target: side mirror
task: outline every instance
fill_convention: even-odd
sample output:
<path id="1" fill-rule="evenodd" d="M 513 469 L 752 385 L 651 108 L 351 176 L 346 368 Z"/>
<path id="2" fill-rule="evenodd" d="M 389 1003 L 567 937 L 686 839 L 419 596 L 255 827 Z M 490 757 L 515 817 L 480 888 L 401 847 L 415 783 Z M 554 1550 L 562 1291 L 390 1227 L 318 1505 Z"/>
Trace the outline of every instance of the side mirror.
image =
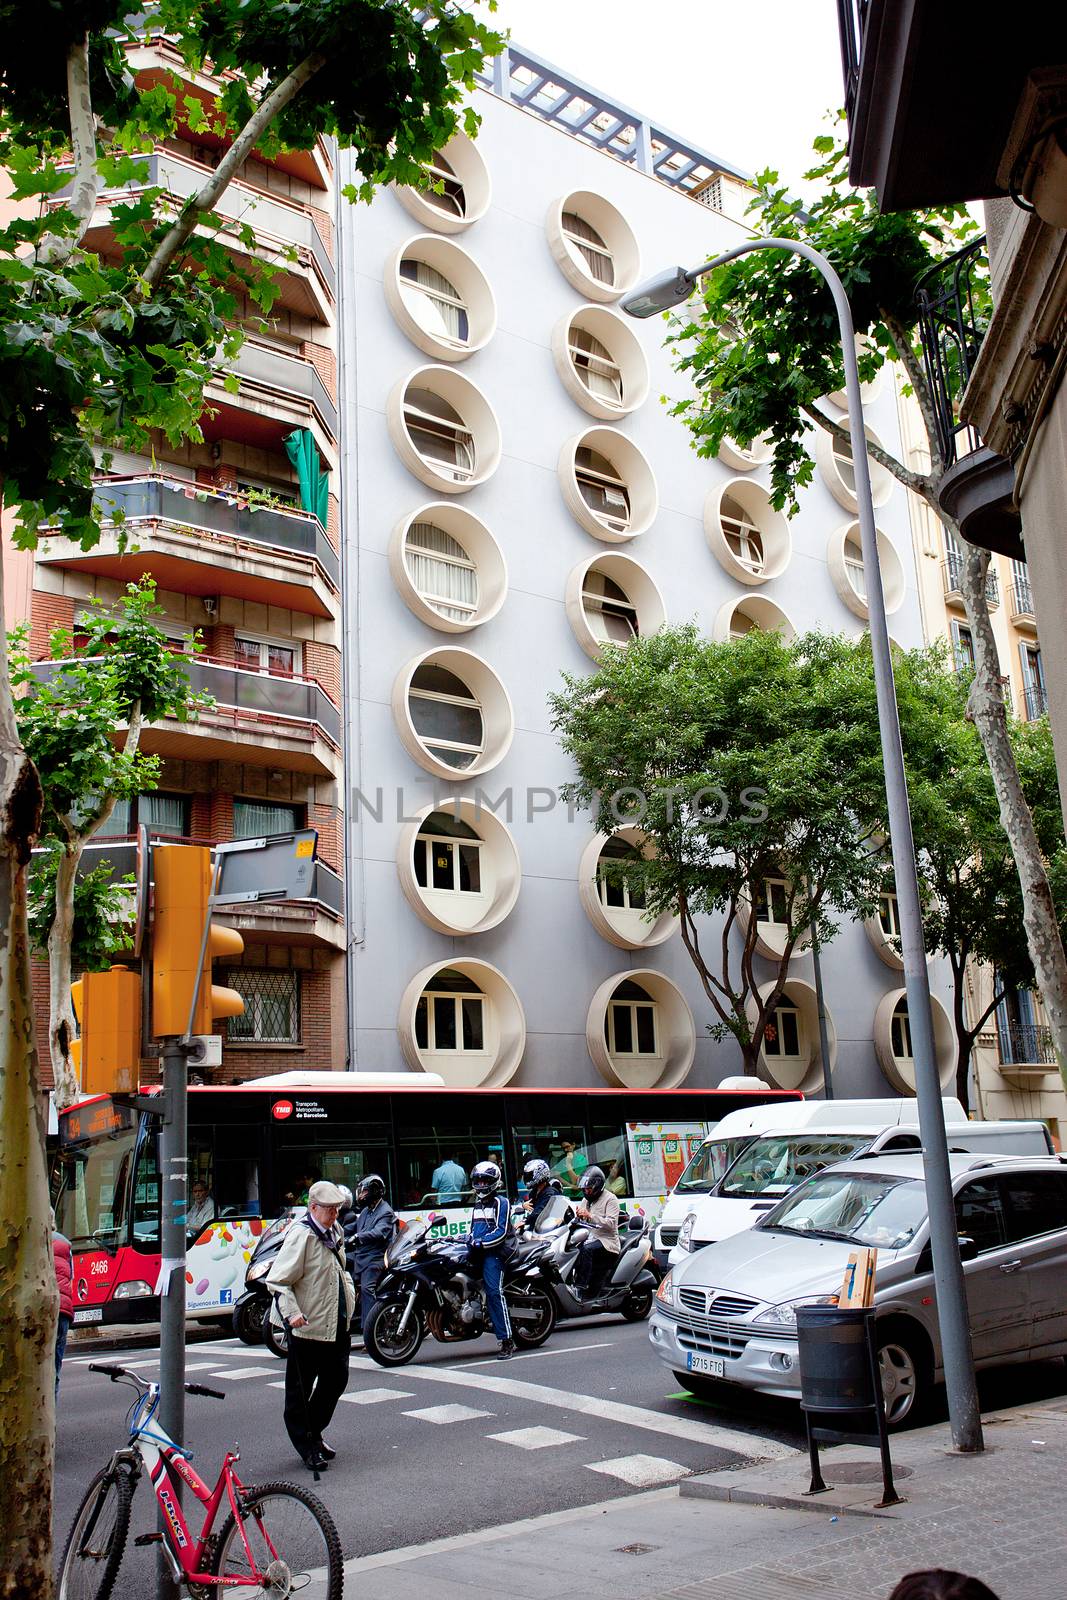
<path id="1" fill-rule="evenodd" d="M 966 1262 L 975 1259 L 979 1253 L 976 1241 L 969 1236 L 959 1235 L 958 1239 L 961 1261 Z"/>
<path id="2" fill-rule="evenodd" d="M 929 1240 L 923 1247 L 917 1259 L 915 1267 L 915 1276 L 931 1273 L 933 1269 L 932 1246 Z M 973 1238 L 963 1235 L 957 1235 L 961 1261 L 965 1262 L 975 1259 L 979 1253 L 977 1244 Z"/>
<path id="3" fill-rule="evenodd" d="M 645 1219 L 637 1215 L 631 1215 L 628 1220 L 627 1225 L 627 1229 L 632 1232 L 643 1231 L 645 1226 Z"/>

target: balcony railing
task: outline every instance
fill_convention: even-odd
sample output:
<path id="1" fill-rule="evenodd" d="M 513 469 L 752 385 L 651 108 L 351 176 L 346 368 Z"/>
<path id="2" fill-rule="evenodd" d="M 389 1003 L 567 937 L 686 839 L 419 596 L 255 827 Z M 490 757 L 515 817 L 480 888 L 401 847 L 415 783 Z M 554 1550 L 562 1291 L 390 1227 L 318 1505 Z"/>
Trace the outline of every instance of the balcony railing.
<path id="1" fill-rule="evenodd" d="M 230 710 L 263 721 L 275 719 L 316 725 L 338 749 L 341 741 L 341 713 L 316 680 L 296 675 L 283 675 L 251 671 L 217 659 L 201 655 L 188 657 L 185 662 L 190 689 L 212 695 L 219 710 Z M 45 682 L 57 676 L 67 664 L 62 660 L 35 662 L 33 672 Z"/>
<path id="2" fill-rule="evenodd" d="M 965 557 L 961 552 L 950 552 L 942 565 L 944 591 L 947 598 L 962 595 L 962 585 L 963 569 Z M 992 608 L 999 604 L 999 582 L 997 572 L 989 570 L 986 577 L 985 596 L 987 606 Z"/>
<path id="3" fill-rule="evenodd" d="M 1033 618 L 1034 614 L 1032 590 L 1029 581 L 1024 581 L 1017 578 L 1010 587 L 1011 616 L 1016 619 L 1023 618 Z"/>
<path id="4" fill-rule="evenodd" d="M 105 522 L 113 522 L 118 512 L 122 526 L 136 538 L 136 527 L 139 522 L 160 521 L 199 531 L 217 534 L 315 560 L 335 587 L 341 582 L 339 558 L 317 518 L 302 510 L 267 507 L 253 509 L 241 494 L 220 492 L 179 480 L 148 474 L 100 481 L 94 488 L 94 500 Z"/>
<path id="5" fill-rule="evenodd" d="M 1046 714 L 1048 710 L 1048 696 L 1046 687 L 1041 684 L 1029 683 L 1024 686 L 1024 692 L 1027 720 L 1032 721 L 1037 719 Z"/>
<path id="6" fill-rule="evenodd" d="M 924 366 L 934 408 L 936 431 L 945 466 L 981 447 L 977 432 L 958 419 L 958 404 L 977 359 L 989 320 L 986 241 L 983 235 L 925 273 L 919 281 L 916 292 Z M 966 440 L 960 448 L 961 434 Z"/>
<path id="7" fill-rule="evenodd" d="M 97 835 L 85 848 L 79 870 L 79 878 L 104 862 L 108 863 L 112 879 L 117 880 L 136 873 L 137 843 L 133 836 L 101 836 Z M 343 882 L 337 873 L 322 861 L 315 861 L 310 891 L 299 903 L 313 902 L 318 904 L 340 920 L 344 910 Z M 152 831 L 153 841 L 163 844 L 189 844 L 213 846 L 216 841 L 199 838 L 187 838 Z M 286 903 L 271 901 L 272 906 Z"/>
<path id="8" fill-rule="evenodd" d="M 258 339 L 247 337 L 238 352 L 232 369 L 243 379 L 286 392 L 305 400 L 315 408 L 332 439 L 338 438 L 338 418 L 336 406 L 313 362 L 308 358 L 290 353 Z"/>
<path id="9" fill-rule="evenodd" d="M 869 0 L 838 0 L 839 35 L 841 48 L 846 114 L 851 124 L 858 93 L 863 36 Z"/>
<path id="10" fill-rule="evenodd" d="M 1009 1066 L 1047 1066 L 1054 1069 L 1057 1064 L 1051 1028 L 1045 1025 L 1025 1024 L 998 1025 L 997 1034 L 1001 1064 Z"/>

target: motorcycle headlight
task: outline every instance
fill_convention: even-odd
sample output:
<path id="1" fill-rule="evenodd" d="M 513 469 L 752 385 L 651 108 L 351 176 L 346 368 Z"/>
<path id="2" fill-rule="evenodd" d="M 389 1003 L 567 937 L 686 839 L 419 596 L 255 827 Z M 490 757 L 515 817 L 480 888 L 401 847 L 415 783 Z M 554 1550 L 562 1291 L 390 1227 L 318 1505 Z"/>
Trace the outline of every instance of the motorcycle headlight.
<path id="1" fill-rule="evenodd" d="M 795 1329 L 797 1309 L 804 1306 L 836 1304 L 837 1296 L 835 1295 L 811 1296 L 774 1305 L 754 1318 L 754 1322 Z"/>
<path id="2" fill-rule="evenodd" d="M 658 1286 L 655 1299 L 665 1306 L 674 1308 L 677 1304 L 677 1290 L 675 1286 L 672 1271 L 668 1271 Z"/>
<path id="3" fill-rule="evenodd" d="M 689 1213 L 684 1220 L 678 1235 L 677 1244 L 679 1248 L 685 1251 L 693 1251 L 692 1238 L 696 1222 L 696 1213 Z"/>
<path id="4" fill-rule="evenodd" d="M 250 1265 L 246 1273 L 246 1283 L 256 1282 L 266 1277 L 270 1269 L 271 1262 L 260 1262 L 262 1263 Z"/>

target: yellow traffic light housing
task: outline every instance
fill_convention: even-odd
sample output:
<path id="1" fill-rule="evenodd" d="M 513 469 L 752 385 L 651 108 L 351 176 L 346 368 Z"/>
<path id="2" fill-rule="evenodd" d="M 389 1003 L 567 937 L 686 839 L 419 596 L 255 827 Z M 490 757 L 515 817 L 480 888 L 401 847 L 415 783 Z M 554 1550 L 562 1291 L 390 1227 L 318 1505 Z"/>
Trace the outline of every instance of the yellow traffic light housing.
<path id="1" fill-rule="evenodd" d="M 236 991 L 211 983 L 211 961 L 223 955 L 239 955 L 244 947 L 241 934 L 212 921 L 204 948 L 204 930 L 208 919 L 212 877 L 211 852 L 207 847 L 154 845 L 152 854 L 155 885 L 152 942 L 152 1030 L 155 1037 L 184 1036 L 189 1021 L 190 1009 L 200 969 L 201 949 L 206 951 L 191 1031 L 193 1035 L 210 1034 L 214 1019 L 240 1015 L 244 1010 L 244 1001 Z"/>
<path id="2" fill-rule="evenodd" d="M 86 974 L 71 985 L 71 996 L 82 1036 L 70 1046 L 71 1060 L 78 1071 L 84 1094 L 132 1093 L 137 1090 L 141 1035 L 141 981 L 139 973 L 124 967 L 112 967 L 109 971 Z"/>

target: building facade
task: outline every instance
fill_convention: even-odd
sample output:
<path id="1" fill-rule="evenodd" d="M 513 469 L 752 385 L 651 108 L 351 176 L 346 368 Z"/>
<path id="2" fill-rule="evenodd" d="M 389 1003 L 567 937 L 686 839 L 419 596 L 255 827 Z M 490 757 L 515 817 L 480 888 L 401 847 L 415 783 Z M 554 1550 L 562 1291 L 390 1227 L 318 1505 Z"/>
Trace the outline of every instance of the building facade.
<path id="1" fill-rule="evenodd" d="M 434 1070 L 458 1084 L 712 1085 L 741 1069 L 737 1045 L 710 1038 L 708 1008 L 674 925 L 646 922 L 626 890 L 598 875 L 598 863 L 641 842 L 598 830 L 557 798 L 570 773 L 550 727 L 548 699 L 566 673 L 590 671 L 603 641 L 690 620 L 720 639 L 755 626 L 861 632 L 867 615 L 850 463 L 818 438 L 818 470 L 792 523 L 770 510 L 765 454 L 726 447 L 717 461 L 701 461 L 659 397 L 681 392 L 663 345 L 665 326 L 621 317 L 619 298 L 642 277 L 676 262 L 694 263 L 743 239 L 744 174 L 514 47 L 474 99 L 482 123 L 476 143 L 458 135 L 437 158 L 434 191 L 394 191 L 339 214 L 341 410 L 350 980 L 352 1062 L 360 1069 Z M 908 1093 L 913 1076 L 891 902 L 869 927 L 845 925 L 823 956 L 836 1094 Z M 873 466 L 883 573 L 893 636 L 906 647 L 923 639 L 906 499 L 886 473 Z M 823 1087 L 810 955 L 794 958 L 776 1036 L 761 1064 L 769 1079 L 816 1094 Z M 898 445 L 896 402 L 888 381 L 866 393 L 865 423 L 876 436 Z M 950 1085 L 954 1055 L 941 975 L 935 970 L 935 1017 L 944 1082 Z M 769 893 L 758 948 L 774 952 L 773 893 Z"/>

